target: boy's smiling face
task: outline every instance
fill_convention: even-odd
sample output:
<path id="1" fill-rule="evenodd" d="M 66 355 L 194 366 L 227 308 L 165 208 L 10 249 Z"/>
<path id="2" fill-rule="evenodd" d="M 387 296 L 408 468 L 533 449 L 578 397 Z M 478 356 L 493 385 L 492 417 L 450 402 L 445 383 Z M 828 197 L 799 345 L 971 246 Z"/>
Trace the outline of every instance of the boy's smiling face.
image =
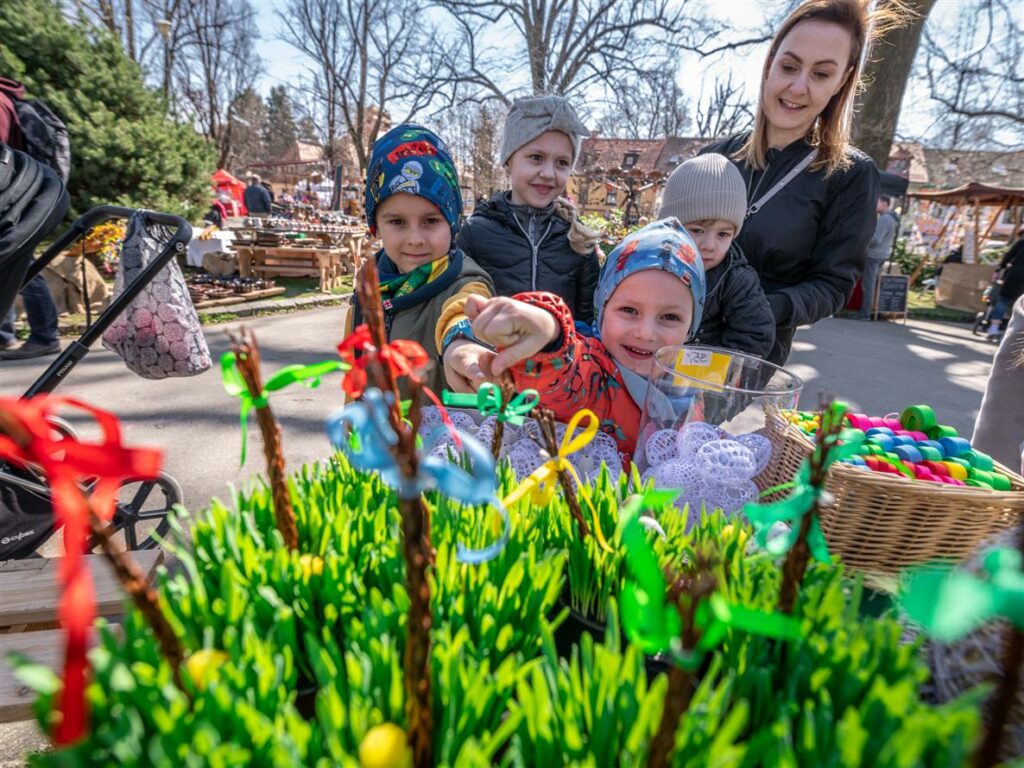
<path id="1" fill-rule="evenodd" d="M 705 272 L 722 263 L 736 234 L 736 229 L 735 225 L 727 221 L 719 219 L 689 222 L 684 226 L 698 247 Z"/>
<path id="2" fill-rule="evenodd" d="M 398 191 L 382 201 L 376 211 L 376 230 L 382 241 L 384 250 L 402 273 L 407 273 L 422 265 L 442 258 L 448 254 L 451 244 L 451 226 L 436 205 L 424 197 Z"/>
<path id="3" fill-rule="evenodd" d="M 604 308 L 601 319 L 601 339 L 609 353 L 620 365 L 646 378 L 652 370 L 654 353 L 662 347 L 681 345 L 687 340 L 693 315 L 693 299 L 690 289 L 676 276 L 658 269 L 646 269 L 627 276 L 613 292 Z"/>

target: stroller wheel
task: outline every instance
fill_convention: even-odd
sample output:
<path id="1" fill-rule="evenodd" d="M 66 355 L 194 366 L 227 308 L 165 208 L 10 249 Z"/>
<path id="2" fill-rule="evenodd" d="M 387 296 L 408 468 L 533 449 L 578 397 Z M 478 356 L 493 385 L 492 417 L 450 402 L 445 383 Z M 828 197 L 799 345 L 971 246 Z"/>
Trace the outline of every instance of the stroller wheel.
<path id="1" fill-rule="evenodd" d="M 162 472 L 156 480 L 130 480 L 125 482 L 119 491 L 114 516 L 111 522 L 113 540 L 127 550 L 142 550 L 155 548 L 160 545 L 156 538 L 165 536 L 170 528 L 168 517 L 175 505 L 182 502 L 182 491 L 176 480 L 169 474 Z M 87 542 L 87 550 L 92 553 L 98 544 L 94 536 Z"/>
<path id="2" fill-rule="evenodd" d="M 980 335 L 982 331 L 987 325 L 987 311 L 981 311 L 976 314 L 974 324 L 972 330 L 972 335 Z"/>

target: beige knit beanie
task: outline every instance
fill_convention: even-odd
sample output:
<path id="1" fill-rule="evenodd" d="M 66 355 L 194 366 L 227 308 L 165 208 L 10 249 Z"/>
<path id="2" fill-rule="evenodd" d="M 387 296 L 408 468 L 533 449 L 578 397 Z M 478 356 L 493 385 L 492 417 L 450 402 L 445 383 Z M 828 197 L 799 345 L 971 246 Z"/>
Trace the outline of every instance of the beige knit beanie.
<path id="1" fill-rule="evenodd" d="M 506 164 L 515 151 L 548 131 L 558 131 L 564 133 L 570 140 L 573 150 L 573 163 L 577 159 L 582 138 L 589 135 L 589 131 L 578 117 L 565 97 L 553 95 L 517 98 L 511 108 L 505 122 L 500 157 L 502 164 Z"/>
<path id="2" fill-rule="evenodd" d="M 739 171 L 731 161 L 723 155 L 711 153 L 697 156 L 681 164 L 672 172 L 667 181 L 658 218 L 674 217 L 684 224 L 707 219 L 721 219 L 734 224 L 738 235 L 746 215 L 747 203 L 745 184 Z"/>

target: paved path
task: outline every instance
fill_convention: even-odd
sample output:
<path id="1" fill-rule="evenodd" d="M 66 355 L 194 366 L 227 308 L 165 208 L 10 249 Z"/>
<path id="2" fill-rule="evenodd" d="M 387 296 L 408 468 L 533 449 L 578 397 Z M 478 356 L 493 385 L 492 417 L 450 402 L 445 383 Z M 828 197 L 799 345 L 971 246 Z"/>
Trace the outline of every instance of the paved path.
<path id="1" fill-rule="evenodd" d="M 908 404 L 927 403 L 933 407 L 943 423 L 953 426 L 964 435 L 971 435 L 996 347 L 971 334 L 969 325 L 910 320 L 906 325 L 898 323 L 874 323 L 843 319 L 828 319 L 798 332 L 788 367 L 807 382 L 801 397 L 801 407 L 813 408 L 820 392 L 827 390 L 848 401 L 854 409 L 876 416 Z"/>

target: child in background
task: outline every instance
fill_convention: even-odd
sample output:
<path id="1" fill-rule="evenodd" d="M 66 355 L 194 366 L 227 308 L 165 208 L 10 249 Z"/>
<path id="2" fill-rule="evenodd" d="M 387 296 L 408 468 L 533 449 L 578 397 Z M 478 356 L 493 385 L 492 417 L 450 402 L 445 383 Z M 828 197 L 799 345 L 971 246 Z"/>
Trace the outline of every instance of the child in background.
<path id="1" fill-rule="evenodd" d="M 594 300 L 599 338 L 579 334 L 565 302 L 553 294 L 540 292 L 521 293 L 511 298 L 469 299 L 465 307 L 475 338 L 500 350 L 483 358 L 483 365 L 494 378 L 509 370 L 518 389 L 532 388 L 539 391 L 542 405 L 553 410 L 558 420 L 567 421 L 583 407 L 595 411 L 601 422 L 601 429 L 616 439 L 620 451 L 631 457 L 639 431 L 640 413 L 656 350 L 685 343 L 700 325 L 705 289 L 704 271 L 694 243 L 677 219 L 667 219 L 650 224 L 626 237 L 609 255 L 602 270 Z"/>
<path id="2" fill-rule="evenodd" d="M 371 233 L 380 238 L 384 248 L 375 255 L 381 287 L 388 338 L 416 340 L 429 354 L 440 350 L 443 337 L 455 326 L 465 321 L 464 306 L 467 296 L 492 297 L 493 284 L 488 274 L 453 244 L 463 206 L 456 170 L 446 145 L 432 132 L 418 125 L 406 124 L 394 128 L 375 142 L 369 159 L 365 200 L 366 220 Z M 437 365 L 424 380 L 435 392 L 443 388 L 443 370 Z M 347 331 L 363 322 L 361 309 L 354 295 Z"/>
<path id="3" fill-rule="evenodd" d="M 764 358 L 770 353 L 775 341 L 775 320 L 758 275 L 749 264 L 735 240 L 742 227 L 747 207 L 747 196 L 743 179 L 737 168 L 724 155 L 704 154 L 687 161 L 675 169 L 667 180 L 659 217 L 674 217 L 681 221 L 698 246 L 706 276 L 706 292 L 703 319 L 694 339 L 696 343 L 740 351 Z"/>
<path id="4" fill-rule="evenodd" d="M 589 133 L 563 96 L 537 96 L 515 100 L 505 123 L 500 157 L 508 175 L 510 189 L 501 191 L 479 204 L 464 224 L 457 238 L 457 244 L 492 276 L 498 295 L 510 296 L 523 291 L 547 291 L 560 297 L 578 321 L 593 323 L 593 297 L 600 268 L 597 246 L 598 234 L 582 225 L 572 204 L 563 197 L 583 137 Z M 469 381 L 452 382 L 449 375 L 450 386 L 459 391 L 473 391 Z M 456 361 L 454 367 L 463 371 L 477 359 Z M 449 339 L 449 343 L 469 334 L 467 326 Z M 472 348 L 462 352 L 464 358 Z"/>
<path id="5" fill-rule="evenodd" d="M 599 235 L 578 223 L 576 209 L 563 197 L 583 137 L 590 134 L 563 96 L 537 96 L 516 100 L 505 121 L 500 159 L 508 175 L 510 190 L 500 191 L 479 205 L 460 230 L 457 240 L 460 247 L 491 274 L 499 295 L 510 295 L 524 291 L 548 291 L 561 297 L 579 321 L 592 322 L 594 293 L 599 269 L 596 247 Z"/>

